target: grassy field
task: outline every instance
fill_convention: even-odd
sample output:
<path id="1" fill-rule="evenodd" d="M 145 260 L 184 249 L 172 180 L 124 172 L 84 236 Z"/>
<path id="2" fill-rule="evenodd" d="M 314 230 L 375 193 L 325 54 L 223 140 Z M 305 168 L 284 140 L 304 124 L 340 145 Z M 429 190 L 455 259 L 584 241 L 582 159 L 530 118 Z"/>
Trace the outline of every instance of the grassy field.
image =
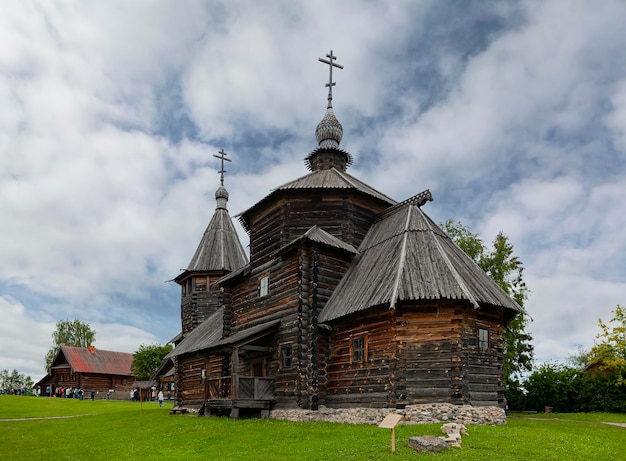
<path id="1" fill-rule="evenodd" d="M 439 435 L 439 425 L 400 425 L 396 430 L 396 452 L 392 454 L 390 448 L 390 430 L 369 426 L 327 423 L 296 423 L 273 420 L 246 420 L 232 421 L 227 418 L 207 418 L 184 415 L 168 415 L 171 404 L 159 408 L 157 403 L 138 403 L 101 400 L 91 401 L 11 396 L 1 395 L 0 400 L 0 459 L 7 460 L 201 460 L 482 460 L 588 460 L 601 461 L 626 460 L 626 428 L 602 424 L 608 421 L 626 423 L 626 415 L 602 414 L 555 414 L 509 419 L 507 426 L 469 426 L 470 437 L 463 437 L 463 449 L 452 449 L 436 454 L 418 454 L 408 447 L 408 438 L 417 435 Z"/>

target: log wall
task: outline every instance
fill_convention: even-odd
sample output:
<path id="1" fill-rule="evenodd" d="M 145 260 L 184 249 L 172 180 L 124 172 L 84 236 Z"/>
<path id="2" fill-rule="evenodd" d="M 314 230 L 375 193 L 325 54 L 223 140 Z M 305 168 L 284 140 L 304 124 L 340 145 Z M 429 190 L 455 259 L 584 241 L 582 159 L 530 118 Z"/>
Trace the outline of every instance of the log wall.
<path id="1" fill-rule="evenodd" d="M 272 352 L 265 356 L 266 375 L 275 377 L 274 387 L 277 407 L 316 408 L 325 398 L 327 380 L 325 363 L 328 345 L 318 332 L 317 316 L 347 269 L 352 255 L 325 247 L 321 248 L 308 242 L 254 271 L 246 278 L 224 287 L 224 299 L 230 299 L 232 304 L 225 304 L 225 327 L 230 335 L 246 328 L 277 319 L 281 321 L 279 330 L 268 345 Z M 269 292 L 267 296 L 259 297 L 259 276 L 269 273 Z M 240 367 L 245 370 L 256 356 L 248 354 L 240 354 Z M 287 367 L 283 362 L 282 352 L 285 347 L 291 349 L 291 364 Z"/>
<path id="2" fill-rule="evenodd" d="M 207 369 L 207 359 L 201 354 L 189 354 L 178 357 L 177 363 L 176 382 L 176 405 L 179 406 L 199 408 L 204 403 L 205 389 L 205 383 L 202 378 L 202 369 Z"/>
<path id="3" fill-rule="evenodd" d="M 134 380 L 134 376 L 122 376 L 105 374 L 89 373 L 72 373 L 70 370 L 64 371 L 53 370 L 50 379 L 46 381 L 45 386 L 52 385 L 55 391 L 58 387 L 69 388 L 67 387 L 83 389 L 85 399 L 89 398 L 92 391 L 96 393 L 97 398 L 103 398 L 109 393 L 111 398 L 122 399 L 129 399 L 130 393 Z M 113 389 L 112 395 L 108 392 Z"/>
<path id="4" fill-rule="evenodd" d="M 463 398 L 464 375 L 463 362 L 464 353 L 462 345 L 461 333 L 464 328 L 464 313 L 468 307 L 456 306 L 454 302 L 440 302 L 433 304 L 402 308 L 397 317 L 398 339 L 398 354 L 401 359 L 398 366 L 403 383 L 398 389 L 399 400 L 404 403 L 414 404 L 439 402 L 446 403 Z"/>
<path id="5" fill-rule="evenodd" d="M 475 406 L 482 405 L 498 405 L 504 399 L 503 384 L 503 331 L 502 327 L 504 314 L 502 308 L 496 309 L 468 310 L 462 333 L 462 342 L 465 353 L 463 363 L 463 368 L 465 377 L 463 403 L 470 403 Z M 485 352 L 478 351 L 477 328 L 483 328 L 489 330 L 489 349 Z"/>
<path id="6" fill-rule="evenodd" d="M 360 194 L 348 193 L 344 191 L 323 190 L 323 195 L 320 191 L 312 190 L 310 194 L 304 194 L 300 190 L 297 195 L 287 194 L 260 209 L 251 217 L 250 228 L 250 254 L 252 268 L 266 263 L 278 249 L 300 236 L 310 228 L 316 225 L 345 242 L 357 248 L 373 222 L 376 215 L 387 207 L 372 198 Z"/>
<path id="7" fill-rule="evenodd" d="M 464 302 L 447 301 L 423 305 L 403 306 L 391 311 L 384 309 L 335 323 L 330 340 L 330 352 L 326 366 L 327 388 L 326 405 L 334 407 L 365 406 L 389 406 L 440 402 L 477 405 L 497 405 L 502 396 L 502 311 L 476 310 Z M 351 351 L 352 341 L 363 336 L 366 342 L 366 361 L 354 363 Z M 484 352 L 478 350 L 478 327 L 489 330 L 489 350 Z"/>
<path id="8" fill-rule="evenodd" d="M 181 320 L 183 337 L 205 320 L 218 309 L 221 307 L 219 286 L 214 285 L 216 281 L 227 273 L 224 270 L 215 272 L 190 275 L 189 277 L 181 281 L 181 316 Z M 182 287 L 187 285 L 188 279 L 191 279 L 190 290 Z"/>
<path id="9" fill-rule="evenodd" d="M 326 405 L 334 407 L 347 407 L 351 406 L 378 407 L 386 406 L 391 401 L 395 401 L 395 390 L 399 377 L 396 370 L 397 364 L 395 341 L 396 332 L 394 311 L 382 310 L 356 320 L 339 322 L 334 327 L 330 342 L 330 354 L 327 360 L 326 374 L 327 382 Z M 352 355 L 352 343 L 355 338 L 364 338 L 366 346 L 365 361 L 355 362 Z"/>

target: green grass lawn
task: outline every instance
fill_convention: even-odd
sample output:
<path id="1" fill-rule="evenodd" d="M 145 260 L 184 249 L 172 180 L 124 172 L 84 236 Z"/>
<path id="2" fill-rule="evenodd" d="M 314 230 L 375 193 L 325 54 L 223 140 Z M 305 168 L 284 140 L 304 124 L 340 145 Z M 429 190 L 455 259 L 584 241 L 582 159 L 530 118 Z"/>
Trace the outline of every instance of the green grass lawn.
<path id="1" fill-rule="evenodd" d="M 13 460 L 305 460 L 509 460 L 626 460 L 626 428 L 604 425 L 602 421 L 626 422 L 626 415 L 598 414 L 537 415 L 521 418 L 510 418 L 506 426 L 469 426 L 470 437 L 463 437 L 463 449 L 452 449 L 436 454 L 418 454 L 408 447 L 408 438 L 417 435 L 439 435 L 440 425 L 399 425 L 396 430 L 396 452 L 392 454 L 390 448 L 390 430 L 370 426 L 329 423 L 297 423 L 273 420 L 246 420 L 232 421 L 227 418 L 207 418 L 184 415 L 169 415 L 170 403 L 161 408 L 153 402 L 99 401 L 9 396 L 2 395 L 0 402 L 0 459 Z M 70 418 L 51 418 L 56 416 L 74 416 Z M 49 418 L 22 420 L 16 418 Z"/>

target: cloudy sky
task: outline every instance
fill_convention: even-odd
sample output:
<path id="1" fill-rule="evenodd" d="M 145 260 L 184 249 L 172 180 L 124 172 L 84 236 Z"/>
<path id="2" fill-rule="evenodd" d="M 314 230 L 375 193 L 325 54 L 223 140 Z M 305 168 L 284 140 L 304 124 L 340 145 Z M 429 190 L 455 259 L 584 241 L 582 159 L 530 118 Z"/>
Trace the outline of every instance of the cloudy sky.
<path id="1" fill-rule="evenodd" d="M 307 173 L 302 159 L 316 147 L 314 130 L 326 109 L 328 68 L 317 61 L 332 49 L 345 69 L 335 70 L 334 109 L 345 130 L 342 146 L 356 158 L 350 173 L 399 201 L 429 188 L 435 199 L 423 208 L 435 221 L 460 220 L 489 243 L 500 230 L 508 234 L 526 268 L 525 277 L 531 292 L 528 303 L 537 361 L 562 360 L 593 343 L 599 316 L 608 321 L 617 304 L 626 304 L 626 6 L 624 1 L 317 1 L 4 1 L 0 22 L 0 369 L 16 369 L 38 381 L 44 374 L 44 361 L 57 320 L 78 318 L 93 325 L 97 348 L 134 352 L 142 343 L 165 343 L 180 331 L 180 291 L 172 280 L 189 261 L 215 208 L 214 192 L 219 185 L 219 160 L 213 157 L 222 147 L 234 162 L 227 164 L 226 182 L 231 216 L 248 208 L 276 186 Z"/>

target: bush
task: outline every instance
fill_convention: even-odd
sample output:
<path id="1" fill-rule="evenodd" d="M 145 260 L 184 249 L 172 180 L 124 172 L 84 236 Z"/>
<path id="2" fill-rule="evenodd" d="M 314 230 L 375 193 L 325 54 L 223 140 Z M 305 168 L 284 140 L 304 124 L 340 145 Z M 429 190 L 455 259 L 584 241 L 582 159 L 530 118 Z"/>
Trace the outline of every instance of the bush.
<path id="1" fill-rule="evenodd" d="M 603 376 L 598 374 L 593 375 L 576 368 L 554 363 L 549 363 L 541 366 L 528 377 L 525 383 L 526 394 L 523 409 L 543 412 L 546 406 L 552 407 L 555 412 L 563 413 L 586 412 L 608 412 L 617 413 L 626 412 L 626 387 L 618 385 L 617 376 L 613 375 Z"/>

